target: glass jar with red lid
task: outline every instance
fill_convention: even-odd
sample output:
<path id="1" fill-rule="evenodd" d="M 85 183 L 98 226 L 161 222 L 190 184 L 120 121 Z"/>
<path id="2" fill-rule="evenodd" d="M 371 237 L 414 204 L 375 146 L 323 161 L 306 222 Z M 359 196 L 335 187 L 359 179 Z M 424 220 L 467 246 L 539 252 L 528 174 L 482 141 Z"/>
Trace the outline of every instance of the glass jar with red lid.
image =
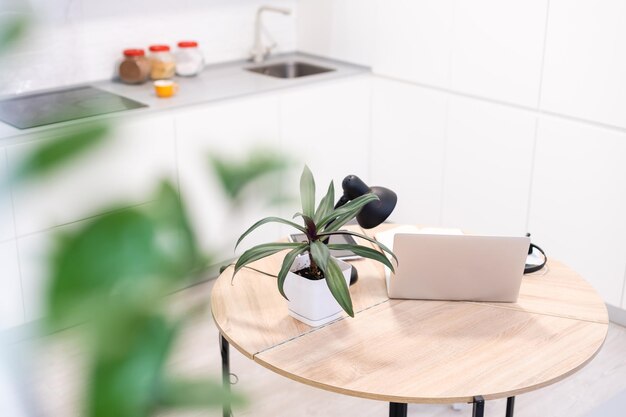
<path id="1" fill-rule="evenodd" d="M 151 67 L 150 62 L 145 55 L 145 51 L 142 49 L 125 49 L 123 52 L 124 58 L 119 62 L 117 74 L 120 80 L 126 83 L 133 84 L 141 84 L 149 79 Z"/>
<path id="2" fill-rule="evenodd" d="M 178 43 L 178 50 L 176 54 L 176 73 L 181 76 L 195 76 L 204 68 L 204 59 L 202 54 L 198 48 L 198 43 L 195 41 L 182 41 Z"/>
<path id="3" fill-rule="evenodd" d="M 154 80 L 166 79 L 171 78 L 175 75 L 175 61 L 173 56 L 170 51 L 170 47 L 167 45 L 153 45 L 149 47 L 151 55 L 150 54 L 151 68 L 150 77 Z"/>

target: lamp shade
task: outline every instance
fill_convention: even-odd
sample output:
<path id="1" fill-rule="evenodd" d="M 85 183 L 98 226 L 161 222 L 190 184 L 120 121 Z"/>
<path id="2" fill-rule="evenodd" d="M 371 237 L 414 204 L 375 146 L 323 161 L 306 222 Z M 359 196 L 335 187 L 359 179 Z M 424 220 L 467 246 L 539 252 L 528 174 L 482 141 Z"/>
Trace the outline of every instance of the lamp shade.
<path id="1" fill-rule="evenodd" d="M 365 229 L 369 229 L 377 226 L 384 222 L 394 210 L 397 202 L 397 194 L 388 188 L 377 186 L 369 187 L 358 177 L 354 175 L 350 175 L 345 177 L 342 183 L 344 194 L 337 203 L 336 207 L 342 206 L 349 201 L 370 192 L 378 196 L 379 200 L 371 202 L 364 206 L 356 217 L 358 224 Z"/>

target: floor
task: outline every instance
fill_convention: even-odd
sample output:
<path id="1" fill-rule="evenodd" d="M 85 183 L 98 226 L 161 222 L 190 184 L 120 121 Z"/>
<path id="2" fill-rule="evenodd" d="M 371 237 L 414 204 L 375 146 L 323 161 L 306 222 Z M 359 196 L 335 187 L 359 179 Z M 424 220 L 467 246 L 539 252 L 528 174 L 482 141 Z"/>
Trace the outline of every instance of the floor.
<path id="1" fill-rule="evenodd" d="M 535 392 L 517 396 L 515 416 L 520 417 L 537 417 L 541 416 L 566 417 L 600 416 L 596 412 L 604 407 L 625 406 L 622 401 L 609 401 L 626 392 L 626 328 L 611 324 L 605 345 L 594 360 L 586 367 L 568 379 Z M 245 358 L 231 347 L 231 370 L 239 377 L 239 383 L 233 388 L 248 395 L 250 406 L 233 412 L 235 417 L 253 416 L 257 417 L 276 416 L 326 417 L 341 416 L 379 417 L 388 415 L 388 404 L 380 402 L 338 395 L 303 385 L 277 375 Z M 44 417 L 80 417 L 81 356 L 80 351 L 73 345 L 71 331 L 66 335 L 42 342 L 21 342 L 24 351 L 34 351 L 37 360 L 32 363 L 33 374 L 28 382 L 40 399 Z M 171 360 L 172 371 L 195 375 L 214 375 L 219 378 L 220 362 L 218 343 L 218 333 L 207 310 L 186 327 Z M 179 292 L 170 297 L 172 311 L 194 304 L 206 304 L 213 284 L 209 281 Z M 471 406 L 464 404 L 459 412 L 449 406 L 425 405 L 409 405 L 409 416 L 451 417 L 471 415 Z M 203 417 L 222 415 L 218 410 L 161 413 L 159 417 Z M 505 416 L 505 400 L 487 402 L 486 416 Z"/>

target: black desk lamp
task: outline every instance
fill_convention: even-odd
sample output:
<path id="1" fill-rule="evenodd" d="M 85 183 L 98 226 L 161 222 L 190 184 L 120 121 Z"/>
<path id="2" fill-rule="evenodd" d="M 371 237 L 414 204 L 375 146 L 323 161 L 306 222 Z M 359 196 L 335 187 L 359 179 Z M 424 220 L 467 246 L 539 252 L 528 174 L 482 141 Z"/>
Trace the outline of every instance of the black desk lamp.
<path id="1" fill-rule="evenodd" d="M 365 205 L 357 215 L 356 219 L 359 225 L 365 229 L 370 229 L 379 225 L 385 221 L 393 211 L 397 202 L 397 194 L 388 188 L 376 186 L 369 187 L 358 177 L 354 175 L 348 175 L 342 182 L 343 194 L 335 206 L 335 209 L 360 196 L 371 192 L 379 197 L 379 201 L 373 201 Z M 352 268 L 350 286 L 358 281 L 358 273 L 355 267 Z"/>

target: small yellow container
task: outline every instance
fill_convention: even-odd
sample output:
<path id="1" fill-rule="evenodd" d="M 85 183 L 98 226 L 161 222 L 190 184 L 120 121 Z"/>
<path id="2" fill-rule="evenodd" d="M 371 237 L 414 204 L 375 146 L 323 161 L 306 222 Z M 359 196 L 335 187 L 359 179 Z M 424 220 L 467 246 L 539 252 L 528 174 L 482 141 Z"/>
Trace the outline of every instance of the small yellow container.
<path id="1" fill-rule="evenodd" d="M 178 92 L 178 84 L 173 81 L 169 80 L 158 80 L 153 83 L 156 95 L 161 98 L 166 98 L 171 97 Z"/>

